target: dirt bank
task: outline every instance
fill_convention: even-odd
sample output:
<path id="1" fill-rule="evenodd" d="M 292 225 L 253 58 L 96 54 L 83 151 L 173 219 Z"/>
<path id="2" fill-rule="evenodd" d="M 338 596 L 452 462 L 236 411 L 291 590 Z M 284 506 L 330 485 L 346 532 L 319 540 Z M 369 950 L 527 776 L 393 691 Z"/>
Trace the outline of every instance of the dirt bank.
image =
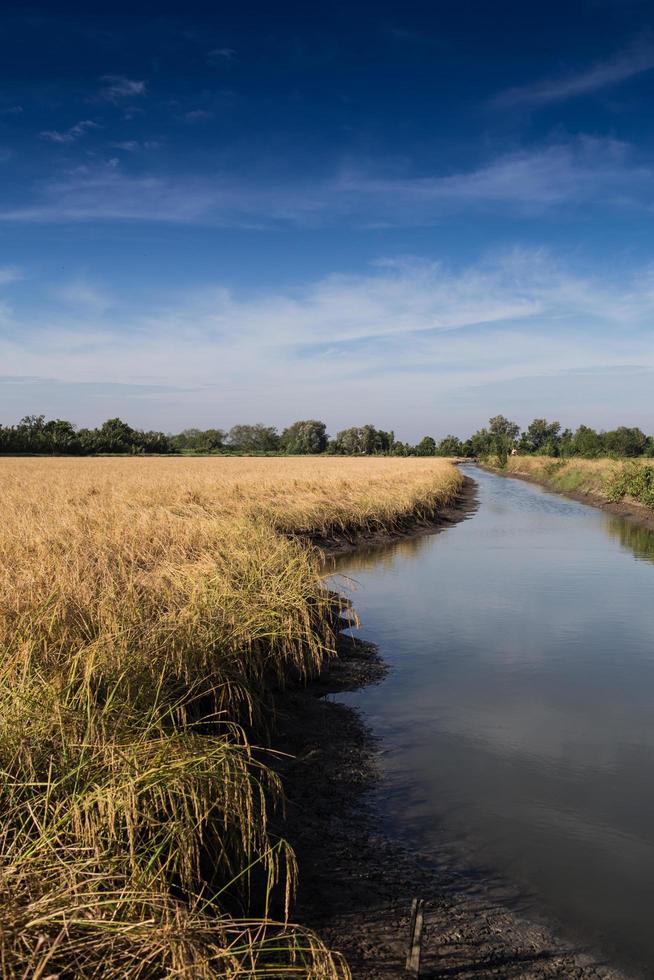
<path id="1" fill-rule="evenodd" d="M 279 733 L 275 746 L 290 755 L 281 763 L 289 802 L 286 821 L 278 828 L 295 846 L 301 873 L 296 918 L 318 930 L 331 947 L 345 953 L 355 979 L 403 977 L 412 898 L 421 897 L 426 905 L 421 978 L 606 978 L 625 978 L 590 951 L 520 914 L 518 897 L 488 873 L 445 854 L 421 854 L 412 849 L 410 841 L 394 840 L 385 832 L 369 792 L 380 779 L 377 762 L 380 745 L 354 710 L 327 699 L 326 695 L 379 682 L 387 671 L 374 646 L 342 635 L 337 657 L 310 688 L 289 692 L 279 707 Z M 447 524 L 462 519 L 476 506 L 473 481 L 468 479 L 460 500 L 444 516 Z M 439 526 L 415 528 L 416 533 L 435 533 Z"/>

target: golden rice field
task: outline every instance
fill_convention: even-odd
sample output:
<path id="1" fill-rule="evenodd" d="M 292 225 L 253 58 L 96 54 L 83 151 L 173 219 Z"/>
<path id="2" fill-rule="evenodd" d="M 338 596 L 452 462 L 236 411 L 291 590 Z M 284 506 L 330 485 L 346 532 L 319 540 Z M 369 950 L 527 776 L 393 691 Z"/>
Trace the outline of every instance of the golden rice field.
<path id="1" fill-rule="evenodd" d="M 396 528 L 415 518 L 430 519 L 458 494 L 462 477 L 451 464 L 436 459 L 244 458 L 0 459 L 0 629 L 3 651 L 0 686 L 0 974 L 3 978 L 92 977 L 346 977 L 348 967 L 310 932 L 289 922 L 296 868 L 290 847 L 270 835 L 267 817 L 284 793 L 261 748 L 270 735 L 272 689 L 315 672 L 334 651 L 333 598 L 321 585 L 321 552 L 310 542 Z"/>

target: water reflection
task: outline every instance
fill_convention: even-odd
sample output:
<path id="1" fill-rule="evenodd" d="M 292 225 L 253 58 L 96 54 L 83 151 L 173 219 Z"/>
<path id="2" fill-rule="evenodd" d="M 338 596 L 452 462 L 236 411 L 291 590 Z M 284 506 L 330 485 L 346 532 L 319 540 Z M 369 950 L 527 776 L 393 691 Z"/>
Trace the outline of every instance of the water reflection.
<path id="1" fill-rule="evenodd" d="M 623 518 L 610 515 L 605 517 L 605 530 L 612 537 L 618 540 L 624 548 L 631 551 L 638 559 L 654 563 L 654 531 Z"/>
<path id="2" fill-rule="evenodd" d="M 375 641 L 394 668 L 383 684 L 342 698 L 360 705 L 385 744 L 384 806 L 390 824 L 424 847 L 461 849 L 520 884 L 538 906 L 545 906 L 590 937 L 598 935 L 626 961 L 634 951 L 642 961 L 654 964 L 649 910 L 654 900 L 654 607 L 654 533 L 526 484 L 474 471 L 480 490 L 480 509 L 469 520 L 437 535 L 417 538 L 340 560 L 336 570 L 357 580 L 355 605 L 363 624 L 362 635 Z"/>
<path id="3" fill-rule="evenodd" d="M 398 556 L 408 558 L 417 555 L 425 546 L 431 534 L 414 535 L 391 542 L 380 542 L 362 546 L 352 553 L 338 554 L 327 559 L 326 564 L 326 571 L 331 574 L 337 573 L 342 569 L 347 569 L 348 574 L 381 565 L 390 566 Z"/>

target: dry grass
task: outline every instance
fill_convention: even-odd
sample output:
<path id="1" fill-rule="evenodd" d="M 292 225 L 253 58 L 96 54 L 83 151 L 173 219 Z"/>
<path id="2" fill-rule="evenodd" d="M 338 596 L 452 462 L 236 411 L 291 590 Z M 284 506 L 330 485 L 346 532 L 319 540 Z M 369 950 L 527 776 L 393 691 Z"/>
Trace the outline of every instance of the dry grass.
<path id="1" fill-rule="evenodd" d="M 432 516 L 459 491 L 460 474 L 445 461 L 376 459 L 5 459 L 0 462 L 0 634 L 4 649 L 0 683 L 0 971 L 3 977 L 102 977 L 339 976 L 347 970 L 312 934 L 285 923 L 296 872 L 292 852 L 269 836 L 267 813 L 281 798 L 281 786 L 249 740 L 265 735 L 272 689 L 292 677 L 311 674 L 334 649 L 332 600 L 321 584 L 320 554 L 306 541 L 398 527 L 411 518 Z"/>

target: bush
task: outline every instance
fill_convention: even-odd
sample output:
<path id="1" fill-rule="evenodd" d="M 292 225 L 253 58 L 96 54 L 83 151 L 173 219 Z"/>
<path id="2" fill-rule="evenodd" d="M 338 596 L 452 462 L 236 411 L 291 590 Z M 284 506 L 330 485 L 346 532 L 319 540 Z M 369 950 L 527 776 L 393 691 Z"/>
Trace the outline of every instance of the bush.
<path id="1" fill-rule="evenodd" d="M 654 507 L 654 467 L 641 465 L 634 463 L 627 465 L 617 472 L 606 479 L 604 490 L 609 500 L 616 502 L 623 500 L 626 495 L 650 507 Z"/>

